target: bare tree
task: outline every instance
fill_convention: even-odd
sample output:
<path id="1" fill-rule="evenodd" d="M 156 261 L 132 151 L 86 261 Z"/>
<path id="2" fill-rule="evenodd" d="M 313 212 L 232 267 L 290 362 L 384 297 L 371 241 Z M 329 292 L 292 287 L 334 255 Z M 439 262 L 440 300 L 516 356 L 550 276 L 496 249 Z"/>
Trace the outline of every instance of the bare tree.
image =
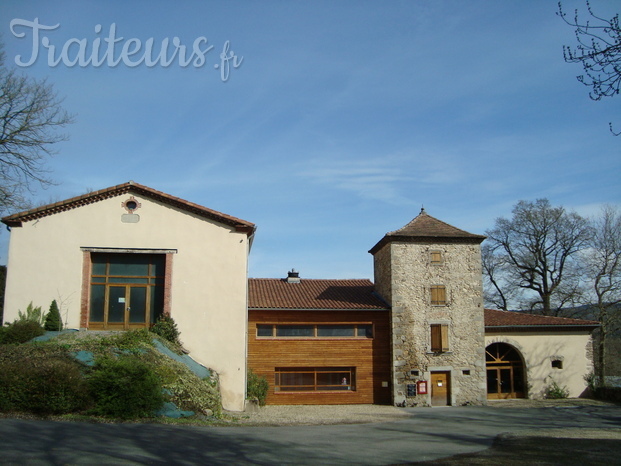
<path id="1" fill-rule="evenodd" d="M 585 74 L 577 77 L 580 82 L 591 88 L 589 95 L 591 99 L 598 101 L 605 97 L 609 97 L 619 94 L 621 82 L 621 31 L 618 13 L 609 20 L 599 17 L 594 13 L 588 0 L 586 4 L 591 20 L 579 21 L 578 10 L 575 10 L 573 19 L 568 19 L 567 15 L 563 10 L 559 1 L 557 14 L 561 17 L 565 23 L 574 28 L 578 45 L 574 47 L 563 46 L 564 60 L 569 63 L 581 63 Z M 617 137 L 621 132 L 614 132 L 610 122 L 610 130 Z"/>
<path id="2" fill-rule="evenodd" d="M 486 231 L 488 243 L 485 247 L 484 268 L 487 282 L 492 284 L 493 290 L 492 296 L 500 297 L 501 308 L 508 308 L 510 300 L 523 309 L 539 312 L 545 315 L 559 315 L 563 309 L 577 304 L 581 291 L 576 254 L 587 246 L 591 228 L 587 220 L 573 212 L 568 212 L 562 207 L 552 207 L 547 199 L 540 199 L 535 202 L 521 201 L 514 207 L 512 219 L 498 218 L 493 229 Z"/>
<path id="3" fill-rule="evenodd" d="M 60 100 L 50 85 L 44 80 L 36 80 L 19 74 L 12 68 L 6 66 L 4 53 L 0 47 L 0 212 L 27 207 L 26 195 L 35 184 L 46 186 L 51 184 L 45 165 L 46 159 L 54 153 L 52 146 L 67 137 L 56 132 L 57 128 L 70 124 L 73 118 L 62 109 Z"/>
<path id="4" fill-rule="evenodd" d="M 506 282 L 507 272 L 507 263 L 502 255 L 496 253 L 498 246 L 487 241 L 482 244 L 482 263 L 484 282 L 484 298 L 486 303 L 498 309 L 505 310 L 510 310 L 509 307 L 516 297 L 516 292 L 517 288 L 508 286 Z"/>
<path id="5" fill-rule="evenodd" d="M 600 332 L 597 370 L 600 382 L 604 380 L 608 348 L 607 341 L 615 332 L 621 329 L 621 214 L 618 209 L 611 206 L 607 206 L 602 209 L 602 213 L 594 222 L 593 233 L 589 243 L 589 247 L 584 253 L 584 261 L 586 278 L 591 282 L 592 290 L 590 305 L 601 325 Z"/>

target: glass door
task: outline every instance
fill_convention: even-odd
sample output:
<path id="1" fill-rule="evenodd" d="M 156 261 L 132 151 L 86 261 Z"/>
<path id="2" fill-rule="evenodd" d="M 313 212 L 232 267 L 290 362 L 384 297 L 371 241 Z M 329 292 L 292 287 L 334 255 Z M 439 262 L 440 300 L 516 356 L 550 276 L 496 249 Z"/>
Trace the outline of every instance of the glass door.
<path id="1" fill-rule="evenodd" d="M 163 310 L 164 296 L 164 269 L 165 259 L 164 255 L 138 254 L 121 254 L 93 253 L 91 257 L 92 262 L 89 328 L 95 330 L 127 330 L 147 327 L 154 322 Z"/>

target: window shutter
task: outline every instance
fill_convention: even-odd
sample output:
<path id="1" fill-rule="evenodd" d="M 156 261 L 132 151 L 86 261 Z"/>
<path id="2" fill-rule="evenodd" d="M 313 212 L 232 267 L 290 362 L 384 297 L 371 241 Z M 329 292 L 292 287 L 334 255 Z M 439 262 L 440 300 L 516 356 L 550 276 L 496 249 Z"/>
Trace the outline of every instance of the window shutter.
<path id="1" fill-rule="evenodd" d="M 441 325 L 431 325 L 431 352 L 440 352 L 442 348 L 442 344 Z"/>
<path id="2" fill-rule="evenodd" d="M 449 351 L 448 330 L 448 324 L 433 324 L 430 326 L 431 332 L 431 352 L 445 352 Z"/>
<path id="3" fill-rule="evenodd" d="M 431 305 L 446 305 L 446 293 L 445 286 L 441 285 L 436 285 L 431 287 Z"/>
<path id="4" fill-rule="evenodd" d="M 449 350 L 448 337 L 448 325 L 445 324 L 440 326 L 441 332 L 441 343 L 442 351 L 445 352 Z"/>

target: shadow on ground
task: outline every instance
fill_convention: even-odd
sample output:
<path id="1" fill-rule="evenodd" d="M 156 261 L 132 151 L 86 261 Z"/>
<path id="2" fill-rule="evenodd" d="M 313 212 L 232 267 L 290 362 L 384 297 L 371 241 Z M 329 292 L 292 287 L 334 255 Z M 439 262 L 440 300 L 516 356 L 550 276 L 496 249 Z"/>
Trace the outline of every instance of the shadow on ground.
<path id="1" fill-rule="evenodd" d="M 609 464 L 615 464 L 621 457 L 621 439 L 587 439 L 520 436 L 509 434 L 497 436 L 491 448 L 478 453 L 462 454 L 447 458 L 432 461 L 412 463 L 414 464 L 453 465 L 505 465 L 514 466 L 527 464 L 548 465 L 562 465 Z"/>

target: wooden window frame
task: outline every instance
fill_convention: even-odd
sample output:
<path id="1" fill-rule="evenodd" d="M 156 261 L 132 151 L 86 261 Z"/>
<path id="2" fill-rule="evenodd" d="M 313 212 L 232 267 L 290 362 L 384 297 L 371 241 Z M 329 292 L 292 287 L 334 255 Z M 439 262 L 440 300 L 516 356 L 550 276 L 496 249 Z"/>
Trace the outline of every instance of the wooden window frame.
<path id="1" fill-rule="evenodd" d="M 315 393 L 319 392 L 330 393 L 350 393 L 356 391 L 356 367 L 297 367 L 293 368 L 277 367 L 274 372 L 274 392 L 277 394 L 308 393 Z M 308 376 L 312 374 L 313 383 L 301 384 L 290 384 L 286 385 L 281 383 L 283 376 L 290 375 L 303 375 Z M 338 379 L 344 378 L 346 383 L 340 381 L 334 384 L 320 383 L 319 379 L 321 375 L 330 375 L 338 374 Z"/>
<path id="2" fill-rule="evenodd" d="M 370 340 L 375 338 L 375 329 L 373 323 L 367 322 L 346 323 L 340 322 L 334 323 L 313 324 L 305 323 L 257 323 L 255 335 L 257 339 L 280 339 L 289 340 L 298 339 L 307 340 L 311 339 L 324 340 L 333 340 L 337 339 L 354 340 Z M 343 335 L 327 336 L 318 334 L 318 329 L 323 326 L 327 327 L 344 326 L 350 326 L 354 327 L 354 335 L 349 336 Z M 295 327 L 313 326 L 313 336 L 278 335 L 278 328 Z M 267 330 L 271 326 L 272 328 L 271 335 L 259 335 L 260 329 Z M 369 326 L 371 330 L 371 336 L 367 336 L 367 329 Z"/>
<path id="3" fill-rule="evenodd" d="M 168 284 L 170 277 L 168 270 L 170 263 L 170 254 L 160 252 L 144 251 L 137 253 L 131 250 L 116 251 L 92 249 L 83 249 L 88 256 L 88 279 L 84 284 L 88 285 L 87 317 L 88 329 L 101 329 L 128 330 L 134 328 L 148 327 L 154 324 L 158 317 L 166 312 Z M 133 322 L 124 318 L 122 322 L 110 322 L 109 317 L 109 294 L 111 288 L 125 288 L 125 301 L 133 288 L 145 288 L 145 312 L 144 321 Z M 124 257 L 128 260 L 127 264 L 131 264 L 131 259 L 146 258 L 147 274 L 121 273 L 112 273 L 111 269 L 112 265 L 118 265 L 117 260 Z M 92 291 L 95 286 L 104 286 L 104 296 L 102 320 L 93 321 L 93 314 Z M 157 264 L 163 268 L 158 275 L 156 271 Z M 157 292 L 161 301 L 157 307 Z M 95 270 L 96 264 L 100 270 Z"/>
<path id="4" fill-rule="evenodd" d="M 433 306 L 446 306 L 448 305 L 446 285 L 432 285 L 430 288 L 430 304 Z"/>
<path id="5" fill-rule="evenodd" d="M 445 353 L 450 351 L 449 338 L 449 324 L 443 323 L 435 323 L 430 325 L 430 351 L 433 353 Z"/>
<path id="6" fill-rule="evenodd" d="M 429 253 L 430 260 L 430 264 L 438 266 L 443 264 L 444 262 L 444 258 L 443 251 L 439 250 L 430 250 Z"/>

